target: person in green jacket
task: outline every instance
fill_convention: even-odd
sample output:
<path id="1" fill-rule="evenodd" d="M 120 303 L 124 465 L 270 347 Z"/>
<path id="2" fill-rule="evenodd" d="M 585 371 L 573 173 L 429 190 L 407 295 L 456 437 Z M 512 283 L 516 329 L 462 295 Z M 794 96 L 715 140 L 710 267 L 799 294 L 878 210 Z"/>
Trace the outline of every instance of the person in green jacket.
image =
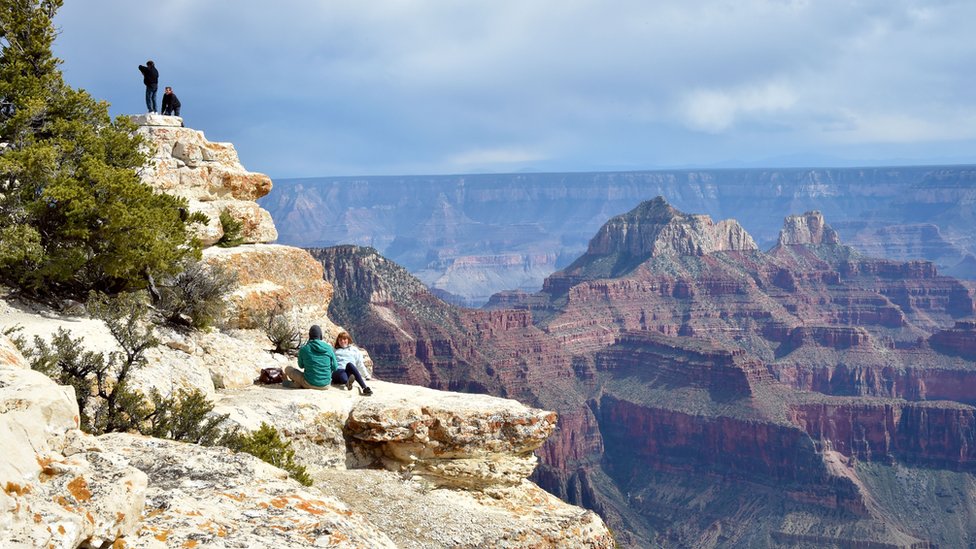
<path id="1" fill-rule="evenodd" d="M 289 366 L 285 368 L 286 377 L 296 386 L 302 388 L 325 390 L 329 388 L 333 374 L 337 369 L 337 362 L 333 347 L 322 339 L 322 331 L 319 325 L 312 325 L 309 331 L 309 341 L 299 350 L 298 363 L 299 369 Z"/>

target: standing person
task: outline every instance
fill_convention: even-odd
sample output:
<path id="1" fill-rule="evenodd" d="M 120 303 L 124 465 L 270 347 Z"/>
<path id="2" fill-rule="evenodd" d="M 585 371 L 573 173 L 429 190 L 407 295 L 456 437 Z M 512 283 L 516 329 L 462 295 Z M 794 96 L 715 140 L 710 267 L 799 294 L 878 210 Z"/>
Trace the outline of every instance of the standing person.
<path id="1" fill-rule="evenodd" d="M 169 85 L 164 90 L 164 95 L 162 101 L 162 115 L 169 115 L 180 116 L 181 103 Z"/>
<path id="2" fill-rule="evenodd" d="M 322 340 L 322 331 L 319 325 L 312 325 L 309 331 L 309 341 L 299 350 L 298 363 L 299 369 L 289 366 L 285 368 L 285 375 L 292 383 L 301 388 L 327 390 L 337 369 L 337 362 L 332 346 Z"/>
<path id="3" fill-rule="evenodd" d="M 352 343 L 351 337 L 345 332 L 340 332 L 335 341 L 335 354 L 339 367 L 333 374 L 333 383 L 345 384 L 347 390 L 351 389 L 354 381 L 360 385 L 362 394 L 368 396 L 373 394 L 371 388 L 367 386 L 363 378 L 365 374 L 368 378 L 368 373 L 365 368 L 361 350 Z"/>
<path id="4" fill-rule="evenodd" d="M 146 105 L 149 112 L 155 114 L 157 111 L 157 104 L 156 95 L 158 87 L 158 72 L 153 61 L 149 59 L 145 65 L 139 65 L 139 69 L 143 76 L 144 83 L 146 86 Z"/>

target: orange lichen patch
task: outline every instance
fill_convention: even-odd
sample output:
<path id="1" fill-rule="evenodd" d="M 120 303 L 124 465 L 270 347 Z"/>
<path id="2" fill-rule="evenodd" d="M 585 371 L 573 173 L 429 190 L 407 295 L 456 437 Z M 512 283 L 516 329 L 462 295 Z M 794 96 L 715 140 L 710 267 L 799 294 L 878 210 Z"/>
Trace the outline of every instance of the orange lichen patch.
<path id="1" fill-rule="evenodd" d="M 194 540 L 188 540 L 183 543 L 182 547 L 186 549 L 190 549 L 194 548 L 198 545 L 198 541 Z"/>
<path id="2" fill-rule="evenodd" d="M 287 506 L 289 502 L 287 497 L 279 497 L 271 500 L 270 505 L 276 508 L 281 509 Z"/>
<path id="3" fill-rule="evenodd" d="M 165 542 L 168 538 L 171 532 L 170 530 L 165 530 L 165 531 L 155 534 L 155 538 L 160 541 Z"/>
<path id="4" fill-rule="evenodd" d="M 126 545 L 123 539 L 119 538 L 113 542 L 113 543 L 111 547 L 113 549 L 123 549 L 127 546 Z"/>
<path id="5" fill-rule="evenodd" d="M 22 496 L 31 492 L 30 486 L 26 485 L 22 486 L 8 481 L 6 485 L 3 490 L 8 494 L 10 494 L 18 496 Z"/>
<path id="6" fill-rule="evenodd" d="M 54 501 L 63 507 L 70 512 L 77 512 L 78 509 L 73 505 L 69 501 L 66 497 L 59 495 L 54 498 Z"/>
<path id="7" fill-rule="evenodd" d="M 39 476 L 39 481 L 44 482 L 59 474 L 51 465 L 55 460 L 51 458 L 38 456 L 36 459 L 41 469 Z"/>
<path id="8" fill-rule="evenodd" d="M 66 533 L 64 526 L 59 524 L 58 527 L 58 532 L 63 535 Z"/>
<path id="9" fill-rule="evenodd" d="M 67 489 L 76 500 L 80 502 L 87 501 L 90 499 L 92 494 L 88 488 L 87 482 L 82 476 L 78 476 L 67 485 Z"/>
<path id="10" fill-rule="evenodd" d="M 38 513 L 35 513 L 33 517 L 35 523 L 40 523 L 43 521 L 43 517 Z"/>
<path id="11" fill-rule="evenodd" d="M 247 498 L 246 497 L 243 493 L 238 494 L 228 493 L 222 493 L 219 495 L 221 495 L 238 502 L 243 501 Z"/>
<path id="12" fill-rule="evenodd" d="M 116 515 L 116 521 L 119 523 L 124 522 L 125 518 L 125 514 L 121 512 L 117 512 Z"/>
<path id="13" fill-rule="evenodd" d="M 313 515 L 320 515 L 325 514 L 325 510 L 321 508 L 315 506 L 312 502 L 305 500 L 301 500 L 295 507 Z"/>
<path id="14" fill-rule="evenodd" d="M 96 523 L 95 522 L 95 519 L 91 512 L 86 512 L 85 518 L 92 524 Z"/>

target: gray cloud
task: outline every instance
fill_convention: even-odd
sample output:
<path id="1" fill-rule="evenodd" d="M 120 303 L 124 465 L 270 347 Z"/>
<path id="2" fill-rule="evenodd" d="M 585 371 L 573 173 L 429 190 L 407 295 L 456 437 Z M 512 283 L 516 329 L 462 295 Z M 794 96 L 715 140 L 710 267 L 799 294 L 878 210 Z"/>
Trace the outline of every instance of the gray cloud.
<path id="1" fill-rule="evenodd" d="M 273 3 L 238 0 L 132 2 L 128 0 L 67 0 L 56 21 L 63 30 L 55 46 L 69 82 L 111 102 L 115 113 L 142 112 L 142 85 L 135 66 L 151 57 L 158 63 L 163 85 L 173 85 L 182 100 L 188 125 L 205 131 L 210 139 L 234 141 L 246 166 L 276 176 L 461 172 L 472 171 L 628 169 L 773 161 L 779 157 L 803 160 L 833 157 L 837 162 L 976 162 L 976 100 L 972 94 L 975 45 L 967 25 L 976 15 L 976 4 L 966 1 L 703 0 L 699 1 L 576 0 L 496 1 L 403 0 L 341 1 L 283 0 Z"/>

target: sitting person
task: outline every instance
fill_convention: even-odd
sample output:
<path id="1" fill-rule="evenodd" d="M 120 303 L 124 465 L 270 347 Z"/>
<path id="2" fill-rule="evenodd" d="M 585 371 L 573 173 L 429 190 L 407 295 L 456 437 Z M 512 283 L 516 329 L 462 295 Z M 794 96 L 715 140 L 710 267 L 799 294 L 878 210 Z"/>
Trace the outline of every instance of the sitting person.
<path id="1" fill-rule="evenodd" d="M 366 396 L 372 395 L 372 390 L 366 384 L 363 377 L 369 378 L 369 374 L 365 367 L 361 351 L 353 343 L 348 333 L 340 332 L 335 341 L 335 353 L 339 366 L 333 375 L 333 383 L 345 384 L 347 391 L 351 389 L 354 381 L 360 385 L 362 394 Z"/>
<path id="2" fill-rule="evenodd" d="M 322 340 L 322 331 L 319 325 L 312 325 L 309 331 L 309 341 L 299 350 L 298 363 L 299 369 L 289 366 L 285 368 L 285 376 L 296 386 L 302 388 L 327 390 L 337 370 L 337 361 L 332 346 Z"/>

